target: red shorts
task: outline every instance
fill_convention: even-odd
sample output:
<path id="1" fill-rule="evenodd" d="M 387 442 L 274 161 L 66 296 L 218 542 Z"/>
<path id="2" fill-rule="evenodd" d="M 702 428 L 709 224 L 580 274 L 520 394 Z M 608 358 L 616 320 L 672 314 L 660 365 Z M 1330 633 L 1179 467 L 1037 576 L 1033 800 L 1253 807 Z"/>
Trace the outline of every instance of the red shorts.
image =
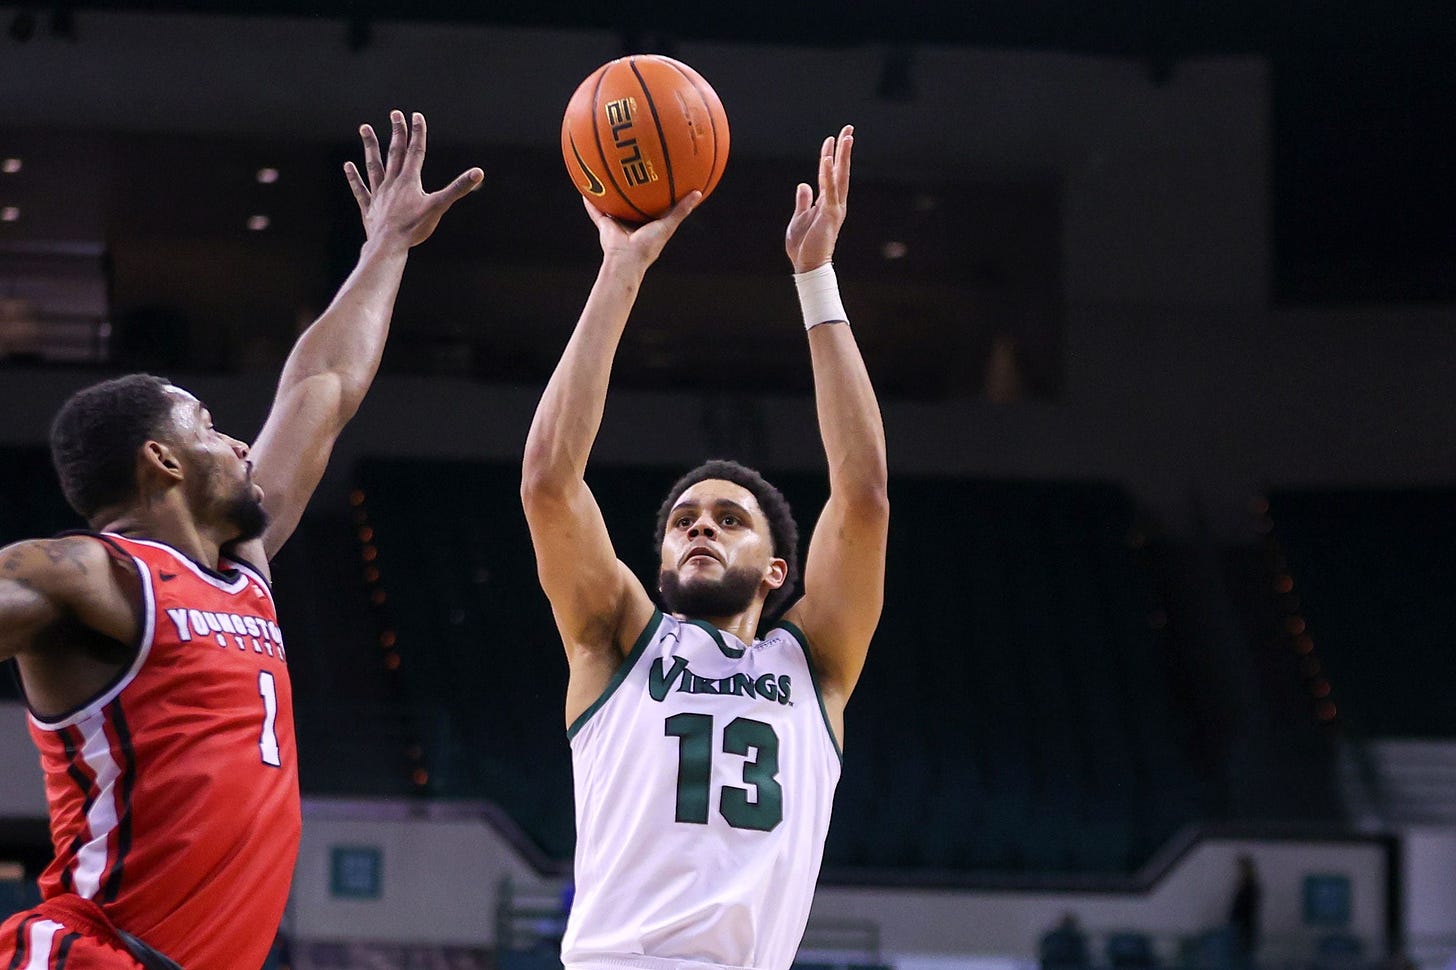
<path id="1" fill-rule="evenodd" d="M 14 967 L 18 970 L 144 970 L 143 965 L 132 957 L 108 920 L 96 904 L 74 895 L 63 895 L 44 902 L 32 909 L 15 914 L 0 925 L 0 968 Z"/>

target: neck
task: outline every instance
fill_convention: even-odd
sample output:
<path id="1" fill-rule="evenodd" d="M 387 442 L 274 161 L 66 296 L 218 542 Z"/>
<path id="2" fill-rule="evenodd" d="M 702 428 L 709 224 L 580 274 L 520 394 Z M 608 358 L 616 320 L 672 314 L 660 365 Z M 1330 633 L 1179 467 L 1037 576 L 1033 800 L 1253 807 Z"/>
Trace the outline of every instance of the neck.
<path id="1" fill-rule="evenodd" d="M 681 614 L 673 614 L 682 620 L 695 620 L 708 623 L 719 630 L 734 636 L 745 645 L 751 645 L 754 641 L 761 614 L 761 604 L 756 604 L 748 610 L 728 617 L 688 616 Z"/>
<path id="2" fill-rule="evenodd" d="M 133 538 L 152 540 L 170 545 L 195 562 L 210 568 L 217 567 L 221 548 L 231 537 L 223 535 L 221 531 L 200 526 L 191 515 L 163 503 L 149 508 L 130 508 L 102 514 L 93 519 L 93 527 L 98 531 L 113 532 Z"/>

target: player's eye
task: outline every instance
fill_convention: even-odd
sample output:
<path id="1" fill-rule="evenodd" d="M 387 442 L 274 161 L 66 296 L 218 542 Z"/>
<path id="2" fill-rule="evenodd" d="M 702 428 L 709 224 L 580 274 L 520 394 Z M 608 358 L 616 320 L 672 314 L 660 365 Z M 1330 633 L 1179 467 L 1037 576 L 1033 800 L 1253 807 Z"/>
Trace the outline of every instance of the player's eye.
<path id="1" fill-rule="evenodd" d="M 724 526 L 735 526 L 740 524 L 737 516 L 731 513 L 729 513 L 722 516 L 721 521 Z"/>
<path id="2" fill-rule="evenodd" d="M 681 516 L 676 523 L 677 527 L 682 528 L 686 528 L 692 523 L 692 518 L 688 516 Z"/>

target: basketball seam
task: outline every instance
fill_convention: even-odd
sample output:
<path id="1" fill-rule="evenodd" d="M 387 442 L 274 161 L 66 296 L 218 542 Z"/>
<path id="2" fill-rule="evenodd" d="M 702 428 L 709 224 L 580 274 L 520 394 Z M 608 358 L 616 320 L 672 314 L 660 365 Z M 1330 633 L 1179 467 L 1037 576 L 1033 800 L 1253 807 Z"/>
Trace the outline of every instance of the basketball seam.
<path id="1" fill-rule="evenodd" d="M 670 205 L 675 205 L 678 201 L 678 196 L 676 192 L 670 149 L 655 105 L 655 101 L 645 81 L 636 65 L 636 58 L 629 60 L 629 65 L 639 83 L 652 115 L 662 151 L 662 156 L 669 185 Z"/>
<path id="2" fill-rule="evenodd" d="M 611 183 L 619 198 L 646 220 L 650 221 L 652 217 L 633 203 L 617 182 L 601 141 L 598 121 L 600 89 L 611 66 L 609 63 L 601 71 L 594 89 L 591 102 L 591 114 L 594 139 L 601 159 L 605 175 Z"/>
<path id="3" fill-rule="evenodd" d="M 713 132 L 713 161 L 709 171 L 710 177 L 708 187 L 715 187 L 716 180 L 712 180 L 712 173 L 718 171 L 719 135 L 713 113 L 708 99 L 704 94 L 699 81 L 687 73 L 681 70 L 677 63 L 670 59 L 664 59 L 664 62 L 688 81 L 703 103 L 704 110 Z M 721 179 L 721 171 L 718 177 Z"/>

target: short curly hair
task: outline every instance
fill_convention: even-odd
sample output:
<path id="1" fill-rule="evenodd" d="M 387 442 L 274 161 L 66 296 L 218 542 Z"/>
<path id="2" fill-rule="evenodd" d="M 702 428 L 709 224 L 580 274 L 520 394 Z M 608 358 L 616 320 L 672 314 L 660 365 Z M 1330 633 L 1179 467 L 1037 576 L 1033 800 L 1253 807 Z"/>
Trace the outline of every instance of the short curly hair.
<path id="1" fill-rule="evenodd" d="M 123 503 L 135 494 L 136 454 L 147 440 L 157 438 L 170 428 L 176 398 L 166 390 L 172 386 L 166 379 L 148 374 L 132 374 L 95 384 L 76 392 L 65 402 L 53 420 L 50 431 L 50 452 L 65 498 L 74 510 L 88 521 L 107 508 Z"/>
<path id="2" fill-rule="evenodd" d="M 798 528 L 789 504 L 779 489 L 768 482 L 758 471 L 731 460 L 715 459 L 705 462 L 682 476 L 671 487 L 657 514 L 655 530 L 655 549 L 660 553 L 669 515 L 683 493 L 695 484 L 707 480 L 725 480 L 741 486 L 752 493 L 768 520 L 774 556 L 786 560 L 787 571 L 784 583 L 766 596 L 763 613 L 764 621 L 776 619 L 793 595 L 799 579 L 798 546 Z"/>

